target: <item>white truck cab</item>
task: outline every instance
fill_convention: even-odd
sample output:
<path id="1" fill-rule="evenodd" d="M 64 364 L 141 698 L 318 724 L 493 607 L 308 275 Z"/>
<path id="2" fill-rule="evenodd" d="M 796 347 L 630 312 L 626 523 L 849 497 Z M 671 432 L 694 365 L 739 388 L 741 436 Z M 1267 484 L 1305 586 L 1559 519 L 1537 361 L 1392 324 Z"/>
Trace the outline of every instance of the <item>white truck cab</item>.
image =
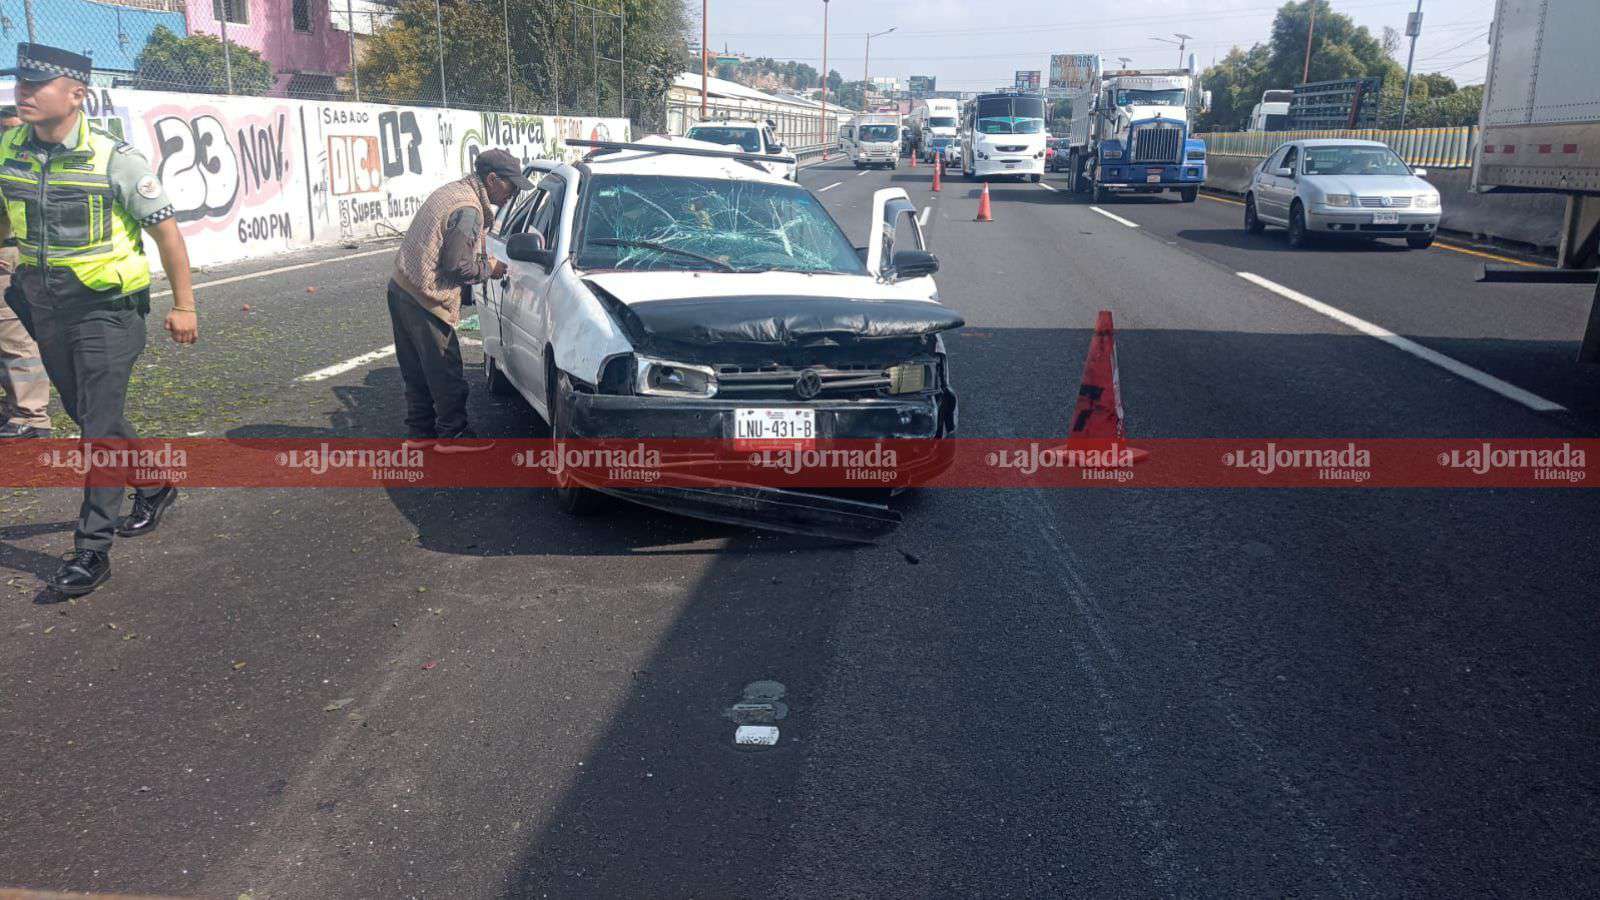
<path id="1" fill-rule="evenodd" d="M 901 137 L 902 125 L 901 116 L 893 113 L 873 113 L 854 116 L 841 128 L 840 137 L 843 152 L 857 168 L 864 168 L 869 165 L 898 168 L 902 142 Z"/>
<path id="2" fill-rule="evenodd" d="M 686 131 L 685 138 L 734 147 L 748 153 L 787 157 L 787 162 L 779 163 L 775 162 L 761 163 L 765 170 L 791 181 L 797 181 L 797 160 L 777 138 L 775 124 L 770 121 L 740 120 L 710 120 L 693 125 Z"/>

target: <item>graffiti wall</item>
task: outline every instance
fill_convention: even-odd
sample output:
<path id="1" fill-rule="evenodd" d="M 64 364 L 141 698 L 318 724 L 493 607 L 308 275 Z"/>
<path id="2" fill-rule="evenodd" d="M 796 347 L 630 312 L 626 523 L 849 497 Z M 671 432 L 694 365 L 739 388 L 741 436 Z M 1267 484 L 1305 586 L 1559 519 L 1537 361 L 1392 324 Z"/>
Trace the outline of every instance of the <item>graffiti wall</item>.
<path id="1" fill-rule="evenodd" d="M 141 91 L 94 87 L 86 109 L 94 125 L 132 142 L 147 156 L 173 202 L 195 265 L 208 266 L 313 246 L 402 233 L 418 207 L 433 189 L 470 171 L 478 152 L 497 146 L 524 160 L 577 158 L 586 150 L 565 145 L 568 138 L 629 139 L 628 120 L 486 113 L 443 109 Z M 10 87 L 0 90 L 0 103 L 10 102 Z"/>

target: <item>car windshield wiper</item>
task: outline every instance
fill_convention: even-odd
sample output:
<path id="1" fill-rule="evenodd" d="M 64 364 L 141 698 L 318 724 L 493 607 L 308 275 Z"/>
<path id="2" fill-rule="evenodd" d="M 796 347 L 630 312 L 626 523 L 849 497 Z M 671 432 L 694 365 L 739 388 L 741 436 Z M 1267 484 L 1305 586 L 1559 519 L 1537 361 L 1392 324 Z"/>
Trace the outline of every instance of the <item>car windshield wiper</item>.
<path id="1" fill-rule="evenodd" d="M 678 255 L 699 260 L 710 264 L 726 272 L 736 272 L 735 267 L 720 259 L 675 247 L 664 243 L 642 240 L 610 239 L 598 239 L 588 242 L 600 246 L 625 247 L 631 247 L 654 250 Z"/>

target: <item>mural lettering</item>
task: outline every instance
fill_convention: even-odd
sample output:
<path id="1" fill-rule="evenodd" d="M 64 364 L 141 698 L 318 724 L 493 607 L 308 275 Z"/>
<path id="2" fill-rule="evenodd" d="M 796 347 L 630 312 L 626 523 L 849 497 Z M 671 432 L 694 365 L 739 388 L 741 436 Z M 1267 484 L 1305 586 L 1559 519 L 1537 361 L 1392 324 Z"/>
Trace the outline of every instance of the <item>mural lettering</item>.
<path id="1" fill-rule="evenodd" d="M 334 135 L 328 138 L 328 164 L 330 188 L 333 195 L 340 196 L 377 191 L 382 186 L 383 176 L 378 139 L 367 136 Z"/>
<path id="2" fill-rule="evenodd" d="M 385 177 L 395 177 L 406 173 L 421 174 L 422 168 L 421 153 L 422 133 L 413 111 L 396 112 L 391 110 L 379 114 L 379 135 L 382 146 L 383 173 Z"/>
<path id="3" fill-rule="evenodd" d="M 287 160 L 284 147 L 286 132 L 286 114 L 279 114 L 275 127 L 270 125 L 263 127 L 252 125 L 237 132 L 238 146 L 243 164 L 244 183 L 249 193 L 259 194 L 270 186 L 281 185 L 287 174 Z"/>
<path id="4" fill-rule="evenodd" d="M 262 216 L 248 216 L 240 218 L 237 228 L 239 242 L 244 243 L 267 240 L 288 241 L 292 236 L 292 225 L 288 213 L 270 213 Z"/>
<path id="5" fill-rule="evenodd" d="M 199 115 L 191 119 L 171 115 L 157 119 L 153 127 L 160 159 L 157 174 L 173 203 L 179 222 L 190 222 L 209 217 L 225 216 L 232 210 L 239 186 L 239 170 L 237 158 L 228 142 L 225 128 L 215 116 Z"/>

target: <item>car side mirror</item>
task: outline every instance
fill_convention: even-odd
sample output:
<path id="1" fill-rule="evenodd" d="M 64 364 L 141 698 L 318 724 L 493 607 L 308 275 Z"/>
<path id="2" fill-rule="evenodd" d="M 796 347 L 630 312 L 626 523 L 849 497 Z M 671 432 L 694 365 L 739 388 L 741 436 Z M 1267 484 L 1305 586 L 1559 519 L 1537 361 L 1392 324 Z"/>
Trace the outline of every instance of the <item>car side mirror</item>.
<path id="1" fill-rule="evenodd" d="M 554 266 L 554 252 L 545 247 L 542 235 L 537 232 L 525 232 L 513 236 L 506 242 L 506 255 L 512 260 L 534 264 L 548 271 Z"/>
<path id="2" fill-rule="evenodd" d="M 1272 172 L 1275 176 L 1280 177 L 1293 178 L 1294 176 L 1292 169 L 1288 167 L 1278 167 Z"/>
<path id="3" fill-rule="evenodd" d="M 1424 177 L 1428 175 L 1428 170 L 1424 168 L 1414 168 L 1412 171 L 1414 176 L 1420 177 Z"/>
<path id="4" fill-rule="evenodd" d="M 775 144 L 771 146 L 769 152 L 773 154 L 780 154 L 785 152 L 785 146 L 781 144 Z"/>
<path id="5" fill-rule="evenodd" d="M 923 250 L 899 250 L 893 254 L 891 262 L 892 271 L 891 280 L 897 282 L 935 275 L 939 270 L 939 261 L 933 253 Z"/>

